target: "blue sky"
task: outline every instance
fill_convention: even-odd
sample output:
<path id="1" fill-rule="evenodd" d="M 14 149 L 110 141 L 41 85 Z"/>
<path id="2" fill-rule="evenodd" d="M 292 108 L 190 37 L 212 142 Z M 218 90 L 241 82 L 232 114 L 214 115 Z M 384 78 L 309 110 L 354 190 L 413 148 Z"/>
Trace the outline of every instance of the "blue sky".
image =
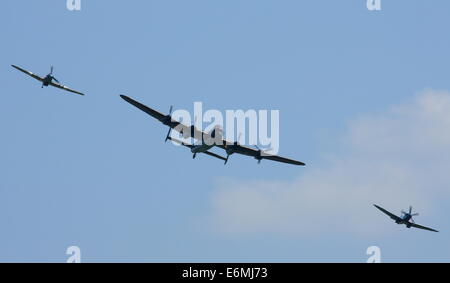
<path id="1" fill-rule="evenodd" d="M 448 261 L 450 252 L 447 233 L 450 223 L 447 216 L 449 189 L 445 187 L 450 158 L 450 149 L 447 145 L 449 86 L 448 75 L 450 40 L 447 35 L 449 3 L 445 1 L 383 1 L 383 11 L 371 12 L 366 9 L 366 1 L 297 0 L 165 1 L 82 1 L 82 11 L 67 11 L 65 1 L 40 1 L 6 0 L 0 12 L 2 50 L 0 74 L 2 78 L 2 101 L 0 105 L 0 195 L 0 261 L 44 261 L 65 262 L 65 249 L 72 245 L 80 246 L 84 262 L 143 261 L 147 262 L 210 261 L 293 261 L 346 261 L 365 262 L 367 246 L 377 245 L 382 249 L 382 261 Z M 177 108 L 192 109 L 194 101 L 201 101 L 206 109 L 280 109 L 280 154 L 305 161 L 305 168 L 267 162 L 258 165 L 253 159 L 233 155 L 228 166 L 202 155 L 194 161 L 187 150 L 164 143 L 165 127 L 120 99 L 119 94 L 126 94 L 165 113 L 172 104 Z M 416 222 L 443 230 L 439 234 L 409 230 L 391 223 L 370 206 L 375 201 L 396 213 L 411 204 L 421 213 Z M 39 83 L 11 68 L 13 63 L 44 76 L 54 64 L 56 78 L 88 95 L 81 97 L 50 88 L 41 89 Z M 292 199 L 292 192 L 302 200 L 297 204 L 285 201 Z M 280 205 L 289 208 L 278 213 Z"/>

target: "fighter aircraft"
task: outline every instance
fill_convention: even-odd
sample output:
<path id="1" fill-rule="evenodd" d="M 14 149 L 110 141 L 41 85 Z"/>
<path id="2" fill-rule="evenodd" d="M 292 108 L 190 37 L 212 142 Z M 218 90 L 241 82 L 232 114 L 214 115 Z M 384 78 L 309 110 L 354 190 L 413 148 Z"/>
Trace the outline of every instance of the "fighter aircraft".
<path id="1" fill-rule="evenodd" d="M 253 157 L 259 162 L 264 159 L 285 163 L 303 166 L 306 164 L 305 163 L 298 161 L 274 155 L 271 155 L 258 148 L 254 149 L 241 145 L 237 142 L 229 142 L 222 138 L 221 130 L 216 127 L 209 133 L 204 132 L 196 128 L 194 125 L 188 126 L 172 119 L 171 114 L 174 107 L 170 107 L 169 114 L 165 115 L 144 105 L 129 97 L 121 94 L 120 97 L 129 103 L 150 115 L 158 120 L 169 128 L 165 141 L 171 139 L 170 136 L 172 130 L 176 130 L 182 134 L 184 138 L 193 138 L 200 141 L 200 145 L 184 145 L 190 148 L 194 155 L 194 159 L 197 153 L 206 152 L 213 147 L 216 146 L 225 150 L 227 154 L 227 158 L 220 157 L 227 164 L 229 156 L 236 153 Z"/>
<path id="2" fill-rule="evenodd" d="M 64 90 L 67 91 L 81 95 L 85 95 L 83 93 L 73 90 L 61 84 L 60 83 L 53 75 L 53 66 L 51 66 L 51 70 L 49 74 L 48 73 L 45 77 L 41 77 L 33 73 L 19 67 L 15 65 L 11 65 L 11 66 L 20 71 L 28 75 L 41 82 L 42 82 L 42 84 L 41 88 L 46 87 L 50 85 Z"/>
<path id="3" fill-rule="evenodd" d="M 412 206 L 409 207 L 409 212 L 406 212 L 402 210 L 402 215 L 401 217 L 397 216 L 382 208 L 374 204 L 375 207 L 387 215 L 392 219 L 398 224 L 404 224 L 408 228 L 414 227 L 415 228 L 426 230 L 434 232 L 438 232 L 439 231 L 430 228 L 419 225 L 415 223 L 412 217 L 414 216 L 418 216 L 420 214 L 416 213 L 412 214 Z"/>

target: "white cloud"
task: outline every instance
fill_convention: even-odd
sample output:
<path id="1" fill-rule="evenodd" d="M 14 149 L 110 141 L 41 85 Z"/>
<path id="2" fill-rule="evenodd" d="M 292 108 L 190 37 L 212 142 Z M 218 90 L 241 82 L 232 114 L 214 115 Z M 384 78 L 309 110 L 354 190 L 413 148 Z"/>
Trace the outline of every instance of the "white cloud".
<path id="1" fill-rule="evenodd" d="M 390 229 L 379 229 L 391 223 L 372 207 L 373 203 L 380 204 L 395 213 L 411 204 L 429 216 L 433 213 L 433 204 L 449 194 L 450 174 L 450 93 L 446 91 L 425 90 L 417 95 L 411 102 L 391 108 L 385 112 L 361 117 L 352 122 L 343 137 L 343 153 L 326 160 L 323 168 L 310 168 L 301 176 L 294 181 L 283 182 L 266 180 L 254 181 L 230 180 L 222 180 L 218 182 L 218 187 L 213 194 L 211 222 L 219 233 L 235 235 L 262 233 L 268 233 L 285 235 L 312 234 L 329 231 L 341 233 L 359 233 L 366 234 L 382 233 Z"/>

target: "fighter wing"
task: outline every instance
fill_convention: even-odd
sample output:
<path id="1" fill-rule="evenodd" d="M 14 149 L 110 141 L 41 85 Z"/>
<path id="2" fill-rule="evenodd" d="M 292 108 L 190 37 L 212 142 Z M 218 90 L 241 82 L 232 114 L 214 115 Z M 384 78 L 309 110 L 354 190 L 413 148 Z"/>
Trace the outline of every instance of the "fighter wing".
<path id="1" fill-rule="evenodd" d="M 411 227 L 412 227 L 424 230 L 426 230 L 434 232 L 439 232 L 439 231 L 423 226 L 413 223 L 412 222 Z"/>
<path id="2" fill-rule="evenodd" d="M 11 66 L 20 71 L 42 82 L 45 79 L 33 73 L 19 67 L 15 65 L 11 65 Z"/>
<path id="3" fill-rule="evenodd" d="M 187 144 L 183 142 L 178 140 L 171 137 L 168 137 L 168 139 L 173 141 L 179 144 L 189 148 L 193 148 L 195 146 L 193 145 Z M 224 161 L 228 160 L 227 159 L 221 156 L 211 152 L 207 151 L 203 152 L 201 153 L 203 153 L 216 158 L 220 159 Z"/>
<path id="4" fill-rule="evenodd" d="M 120 95 L 120 97 L 129 103 L 134 106 L 163 123 L 172 128 L 182 133 L 185 138 L 193 137 L 197 137 L 195 136 L 201 137 L 203 133 L 195 128 L 194 126 L 187 126 L 177 121 L 171 120 L 169 124 L 165 124 L 167 116 L 155 110 L 150 108 L 143 104 L 129 97 L 124 95 Z"/>
<path id="5" fill-rule="evenodd" d="M 51 82 L 50 85 L 54 87 L 60 88 L 60 89 L 74 93 L 81 95 L 85 95 L 83 93 L 73 90 L 69 88 L 68 87 L 57 83 Z"/>
<path id="6" fill-rule="evenodd" d="M 401 221 L 402 219 L 394 214 L 374 204 L 375 207 L 387 215 L 392 219 L 396 221 Z"/>

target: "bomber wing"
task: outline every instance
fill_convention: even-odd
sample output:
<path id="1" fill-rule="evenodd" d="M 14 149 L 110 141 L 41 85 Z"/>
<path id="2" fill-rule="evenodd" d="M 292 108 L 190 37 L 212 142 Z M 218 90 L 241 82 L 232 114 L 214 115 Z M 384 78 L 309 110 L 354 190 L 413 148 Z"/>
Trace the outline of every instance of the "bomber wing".
<path id="1" fill-rule="evenodd" d="M 168 139 L 173 141 L 179 144 L 192 149 L 194 146 L 195 145 L 187 144 L 179 140 L 175 139 L 171 137 L 168 137 Z M 201 153 L 203 153 L 210 156 L 214 157 L 221 160 L 226 161 L 226 158 L 223 157 L 217 154 L 207 151 L 203 152 Z"/>
<path id="2" fill-rule="evenodd" d="M 169 116 L 161 113 L 125 95 L 120 95 L 120 97 L 132 105 L 151 116 L 158 120 L 162 123 L 179 132 L 182 133 L 185 138 L 196 137 L 202 137 L 203 132 L 197 129 L 193 126 L 188 126 L 181 123 L 177 121 L 175 121 Z"/>
<path id="3" fill-rule="evenodd" d="M 224 149 L 230 148 L 234 151 L 232 152 L 248 156 L 255 157 L 255 158 L 260 160 L 265 159 L 283 163 L 291 164 L 294 165 L 305 166 L 305 163 L 296 160 L 290 159 L 275 155 L 271 155 L 263 152 L 263 151 L 258 150 L 245 146 L 237 144 L 231 144 L 228 142 L 223 141 L 223 144 L 218 146 Z"/>

